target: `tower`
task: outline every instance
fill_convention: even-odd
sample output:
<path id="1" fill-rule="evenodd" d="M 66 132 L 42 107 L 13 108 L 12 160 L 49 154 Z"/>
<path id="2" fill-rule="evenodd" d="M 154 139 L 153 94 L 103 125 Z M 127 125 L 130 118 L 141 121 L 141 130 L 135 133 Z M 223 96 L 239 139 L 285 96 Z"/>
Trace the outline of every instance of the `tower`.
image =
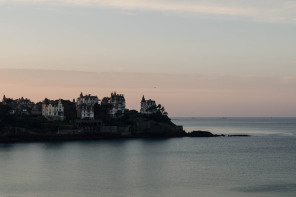
<path id="1" fill-rule="evenodd" d="M 5 105 L 6 105 L 6 99 L 5 94 L 3 97 L 2 104 Z"/>
<path id="2" fill-rule="evenodd" d="M 146 101 L 144 95 L 143 96 L 141 102 L 141 107 L 140 112 L 144 112 L 145 111 Z"/>

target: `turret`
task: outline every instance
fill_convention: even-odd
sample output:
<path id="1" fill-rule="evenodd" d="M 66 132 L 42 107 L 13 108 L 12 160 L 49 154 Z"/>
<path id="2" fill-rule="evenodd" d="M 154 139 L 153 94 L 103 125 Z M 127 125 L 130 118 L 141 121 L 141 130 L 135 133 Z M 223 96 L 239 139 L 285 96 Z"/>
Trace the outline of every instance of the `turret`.
<path id="1" fill-rule="evenodd" d="M 141 102 L 141 103 L 146 102 L 144 95 L 143 96 Z"/>
<path id="2" fill-rule="evenodd" d="M 5 94 L 3 97 L 2 104 L 5 105 L 6 103 L 6 99 Z"/>

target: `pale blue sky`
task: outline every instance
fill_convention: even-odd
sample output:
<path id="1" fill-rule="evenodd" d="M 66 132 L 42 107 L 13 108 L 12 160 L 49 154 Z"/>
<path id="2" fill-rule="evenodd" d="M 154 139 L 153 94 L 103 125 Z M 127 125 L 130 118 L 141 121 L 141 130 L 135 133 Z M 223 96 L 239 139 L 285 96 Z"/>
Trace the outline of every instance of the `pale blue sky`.
<path id="1" fill-rule="evenodd" d="M 177 105 L 182 105 L 179 95 L 176 101 L 171 99 L 173 88 L 168 86 L 166 81 L 162 81 L 156 76 L 157 82 L 163 86 L 163 92 L 168 91 L 167 96 L 145 88 L 157 86 L 154 82 L 155 74 L 148 77 L 143 77 L 144 82 L 134 81 L 134 88 L 128 83 L 129 92 L 139 92 L 131 95 L 140 97 L 144 90 L 149 91 L 151 95 L 146 96 L 159 98 L 165 106 L 166 96 L 170 97 L 169 110 L 174 116 L 182 115 L 199 116 L 231 115 L 236 116 L 286 116 L 296 116 L 296 110 L 292 111 L 290 106 L 296 106 L 296 94 L 295 90 L 296 71 L 296 1 L 288 0 L 222 0 L 121 0 L 59 0 L 54 1 L 44 0 L 0 0 L 0 69 L 66 70 L 70 71 L 105 72 L 117 72 L 116 77 L 121 79 L 120 73 L 162 74 L 164 80 L 170 81 L 179 76 L 180 87 L 176 82 L 176 94 L 183 93 L 184 97 L 199 98 L 200 94 L 204 94 L 203 104 L 195 107 L 189 106 L 182 111 Z M 8 92 L 8 85 L 13 83 L 6 84 L 0 79 L 0 94 Z M 199 77 L 204 76 L 202 81 L 180 80 L 180 77 Z M 229 103 L 221 108 L 223 104 L 219 95 L 221 91 L 226 95 Z M 130 104 L 134 109 L 137 105 L 137 98 L 132 98 Z M 201 82 L 206 85 L 191 86 L 190 82 L 197 83 Z M 236 106 L 234 111 L 225 111 L 231 105 Z M 39 89 L 40 95 L 33 94 L 35 99 L 39 99 L 43 96 Z M 273 97 L 280 89 L 281 99 Z M 267 104 L 263 104 L 265 95 L 269 96 Z M 113 85 L 106 92 L 115 90 L 117 86 Z M 145 86 L 143 90 L 138 91 L 142 82 Z M 13 81 L 14 75 L 8 72 L 9 76 Z M 220 87 L 221 81 L 226 81 L 224 86 Z M 87 83 L 84 88 L 92 90 Z M 272 106 L 277 106 L 277 110 L 271 110 Z M 31 71 L 27 77 L 34 77 Z M 122 80 L 126 80 L 126 75 L 122 75 Z M 20 82 L 15 79 L 15 87 Z M 68 98 L 76 97 L 69 93 Z M 217 93 L 214 97 L 209 91 Z M 240 91 L 248 90 L 242 95 Z M 256 84 L 252 81 L 256 76 Z M 270 79 L 274 79 L 275 83 L 271 83 Z M 17 92 L 17 88 L 9 87 Z M 248 113 L 242 109 L 250 109 Z M 123 86 L 117 87 L 123 91 Z M 250 98 L 250 94 L 257 95 Z M 212 109 L 211 113 L 205 110 Z M 27 89 L 31 90 L 28 83 Z M 203 107 L 203 111 L 197 111 Z"/>
<path id="2" fill-rule="evenodd" d="M 192 73 L 215 74 L 287 75 L 296 74 L 296 2 L 279 0 L 257 1 L 172 1 L 160 0 L 156 1 L 140 0 L 117 1 L 113 0 L 108 1 L 96 0 L 92 1 L 84 0 L 63 0 L 59 1 L 33 0 L 0 1 L 0 17 L 1 67 L 58 69 L 90 71 L 150 72 L 155 73 Z M 199 12 L 199 7 L 203 8 Z"/>

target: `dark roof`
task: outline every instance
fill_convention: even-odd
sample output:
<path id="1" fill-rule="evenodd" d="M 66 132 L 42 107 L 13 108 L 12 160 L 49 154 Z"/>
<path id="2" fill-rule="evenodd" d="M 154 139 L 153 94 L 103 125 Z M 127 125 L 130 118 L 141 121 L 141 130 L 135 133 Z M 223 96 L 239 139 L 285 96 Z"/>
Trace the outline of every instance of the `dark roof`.
<path id="1" fill-rule="evenodd" d="M 98 99 L 98 97 L 96 96 L 91 96 L 91 94 L 86 95 L 88 94 L 86 94 L 84 97 L 81 91 L 80 98 L 90 99 L 88 98 L 93 99 Z"/>
<path id="2" fill-rule="evenodd" d="M 49 103 L 49 99 L 45 98 L 43 102 L 41 103 L 48 105 Z"/>
<path id="3" fill-rule="evenodd" d="M 155 104 L 155 101 L 150 99 L 145 102 L 148 104 Z"/>
<path id="4" fill-rule="evenodd" d="M 111 98 L 109 97 L 105 97 L 102 99 L 102 103 L 109 103 L 109 102 Z"/>
<path id="5" fill-rule="evenodd" d="M 47 105 L 51 104 L 53 106 L 57 106 L 59 102 L 59 100 L 55 100 L 54 102 L 54 100 L 50 100 L 46 98 L 45 98 L 43 102 L 42 103 Z"/>
<path id="6" fill-rule="evenodd" d="M 143 96 L 141 102 L 145 102 L 145 98 L 143 94 Z"/>

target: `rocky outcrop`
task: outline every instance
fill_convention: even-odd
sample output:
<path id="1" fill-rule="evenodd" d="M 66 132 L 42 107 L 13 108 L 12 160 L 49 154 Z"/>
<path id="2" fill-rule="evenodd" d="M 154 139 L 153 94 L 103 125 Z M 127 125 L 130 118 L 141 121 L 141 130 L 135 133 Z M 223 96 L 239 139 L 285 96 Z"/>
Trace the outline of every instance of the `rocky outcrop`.
<path id="1" fill-rule="evenodd" d="M 170 124 L 166 122 L 159 122 L 151 120 L 147 121 L 140 121 L 135 124 L 133 130 L 133 135 L 139 137 L 184 137 L 186 133 L 185 132 L 182 126 L 178 126 L 173 124 Z"/>
<path id="2" fill-rule="evenodd" d="M 197 130 L 199 131 L 193 131 L 189 133 L 186 133 L 186 136 L 189 137 L 215 137 L 219 135 L 215 135 L 208 131 L 203 131 Z"/>

